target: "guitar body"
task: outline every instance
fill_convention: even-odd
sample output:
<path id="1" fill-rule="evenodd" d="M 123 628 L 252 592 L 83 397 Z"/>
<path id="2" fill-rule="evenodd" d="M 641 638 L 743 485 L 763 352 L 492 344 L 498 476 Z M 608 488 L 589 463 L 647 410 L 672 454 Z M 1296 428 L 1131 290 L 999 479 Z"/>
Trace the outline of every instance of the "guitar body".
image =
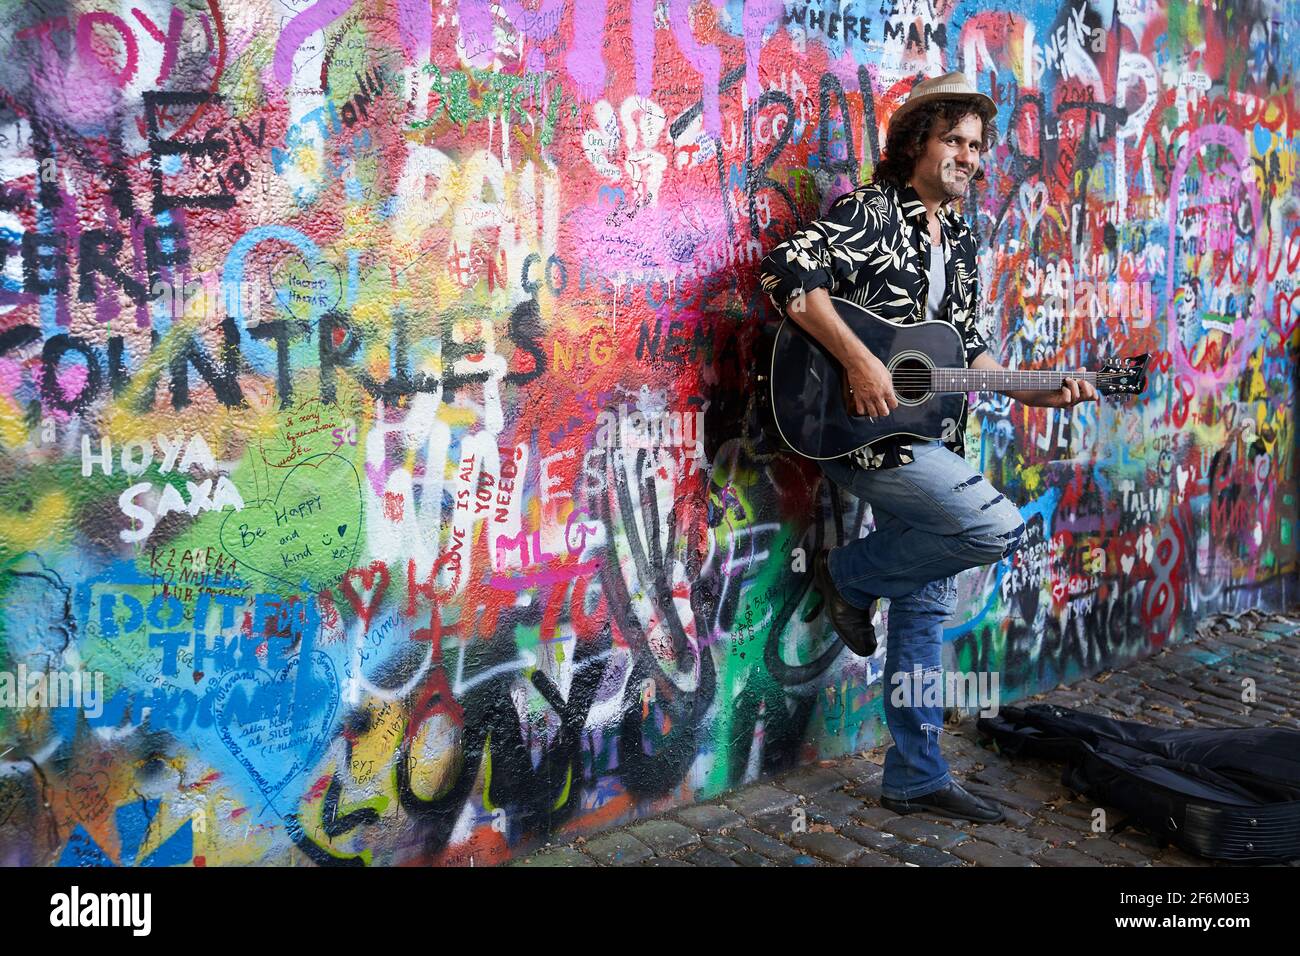
<path id="1" fill-rule="evenodd" d="M 897 387 L 898 407 L 886 417 L 850 416 L 843 401 L 841 365 L 826 349 L 788 317 L 781 322 L 773 347 L 770 374 L 771 404 L 776 427 L 782 439 L 795 451 L 808 458 L 823 460 L 845 456 L 872 442 L 892 436 L 905 436 L 921 440 L 941 440 L 955 429 L 967 402 L 965 393 L 934 393 Z M 946 322 L 932 321 L 903 325 L 879 319 L 847 300 L 831 297 L 840 319 L 892 373 L 916 371 L 918 381 L 929 368 L 966 368 L 964 345 L 958 330 Z"/>

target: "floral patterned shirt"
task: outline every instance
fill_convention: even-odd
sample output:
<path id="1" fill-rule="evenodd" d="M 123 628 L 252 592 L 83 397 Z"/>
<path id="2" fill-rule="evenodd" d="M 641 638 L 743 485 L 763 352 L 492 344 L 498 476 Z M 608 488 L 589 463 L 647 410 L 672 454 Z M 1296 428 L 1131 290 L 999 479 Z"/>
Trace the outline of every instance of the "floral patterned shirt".
<path id="1" fill-rule="evenodd" d="M 928 269 L 932 246 L 924 203 L 911 185 L 900 190 L 884 182 L 860 186 L 834 202 L 824 217 L 789 237 L 762 260 L 759 283 L 783 317 L 792 298 L 826 285 L 830 294 L 846 299 L 884 319 L 905 324 L 925 321 L 929 282 Z M 967 366 L 988 347 L 977 327 L 980 305 L 975 236 L 962 216 L 943 205 L 938 213 L 943 241 L 948 293 L 942 318 L 956 327 L 963 339 Z M 879 440 L 849 455 L 851 462 L 863 469 L 894 467 L 914 461 L 910 441 L 901 437 Z M 960 422 L 942 440 L 946 447 L 963 457 L 967 413 L 964 407 Z"/>

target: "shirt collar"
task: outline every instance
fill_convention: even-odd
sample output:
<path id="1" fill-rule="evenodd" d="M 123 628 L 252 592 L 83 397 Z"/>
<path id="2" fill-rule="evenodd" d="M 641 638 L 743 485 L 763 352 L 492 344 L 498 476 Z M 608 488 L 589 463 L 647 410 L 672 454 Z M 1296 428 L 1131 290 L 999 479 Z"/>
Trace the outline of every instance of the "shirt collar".
<path id="1" fill-rule="evenodd" d="M 910 219 L 919 219 L 924 221 L 926 217 L 926 207 L 914 187 L 906 183 L 899 192 L 899 201 L 904 215 Z"/>
<path id="2" fill-rule="evenodd" d="M 926 208 L 918 193 L 912 185 L 908 184 L 903 186 L 899 192 L 899 202 L 904 215 L 910 219 L 918 220 L 918 225 L 923 225 L 926 217 Z M 938 212 L 941 223 L 955 236 L 959 236 L 968 228 L 965 218 L 954 210 L 950 202 L 940 205 Z"/>
<path id="3" fill-rule="evenodd" d="M 969 231 L 969 225 L 965 217 L 957 212 L 950 203 L 940 207 L 940 217 L 942 222 L 946 224 L 950 237 L 955 240 L 960 238 Z"/>

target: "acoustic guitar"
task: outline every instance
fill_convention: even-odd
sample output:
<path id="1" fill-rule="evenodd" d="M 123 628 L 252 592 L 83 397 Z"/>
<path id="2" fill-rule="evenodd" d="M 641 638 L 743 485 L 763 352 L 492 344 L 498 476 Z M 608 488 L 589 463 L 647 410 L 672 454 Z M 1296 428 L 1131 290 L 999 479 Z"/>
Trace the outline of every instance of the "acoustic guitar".
<path id="1" fill-rule="evenodd" d="M 902 325 L 876 317 L 848 300 L 831 296 L 835 310 L 853 332 L 890 371 L 898 405 L 887 417 L 852 416 L 845 406 L 841 365 L 820 343 L 787 316 L 781 323 L 772 346 L 770 369 L 757 377 L 770 391 L 770 413 L 780 439 L 794 451 L 808 459 L 823 460 L 841 457 L 882 439 L 899 435 L 922 440 L 946 440 L 961 418 L 969 392 L 1032 389 L 1059 390 L 1067 377 L 1091 381 L 1100 396 L 1139 394 L 1145 389 L 1148 354 L 1105 362 L 1099 371 L 977 370 L 966 366 L 963 340 L 955 326 L 938 320 Z"/>

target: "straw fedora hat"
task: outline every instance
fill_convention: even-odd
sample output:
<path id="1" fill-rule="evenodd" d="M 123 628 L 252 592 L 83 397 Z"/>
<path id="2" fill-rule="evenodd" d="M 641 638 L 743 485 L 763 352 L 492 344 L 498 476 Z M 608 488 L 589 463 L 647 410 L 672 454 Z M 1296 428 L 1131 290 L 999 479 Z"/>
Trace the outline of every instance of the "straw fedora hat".
<path id="1" fill-rule="evenodd" d="M 985 103 L 993 116 L 997 115 L 997 107 L 993 100 L 972 87 L 964 73 L 956 70 L 937 77 L 928 78 L 915 84 L 910 92 L 906 101 L 895 110 L 889 121 L 891 125 L 912 110 L 926 102 L 953 99 Z"/>

